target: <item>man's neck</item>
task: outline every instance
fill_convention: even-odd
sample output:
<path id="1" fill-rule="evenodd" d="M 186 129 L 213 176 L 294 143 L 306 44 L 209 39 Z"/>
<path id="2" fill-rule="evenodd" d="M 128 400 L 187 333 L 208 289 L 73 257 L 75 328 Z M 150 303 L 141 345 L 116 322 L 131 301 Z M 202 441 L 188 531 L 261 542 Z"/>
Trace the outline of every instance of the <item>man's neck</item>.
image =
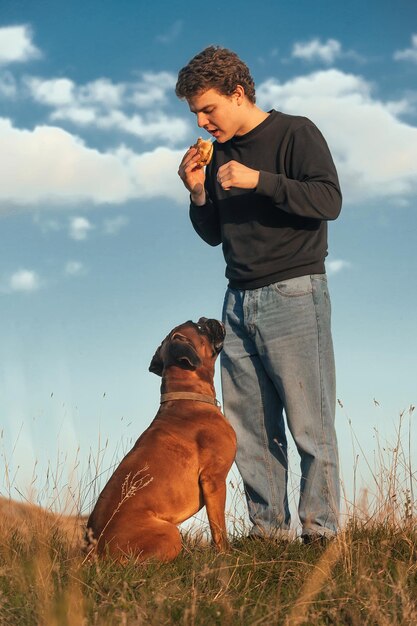
<path id="1" fill-rule="evenodd" d="M 246 134 L 255 128 L 263 122 L 269 115 L 269 113 L 264 111 L 257 106 L 252 104 L 246 105 L 245 116 L 242 121 L 242 124 L 235 136 L 241 136 Z"/>

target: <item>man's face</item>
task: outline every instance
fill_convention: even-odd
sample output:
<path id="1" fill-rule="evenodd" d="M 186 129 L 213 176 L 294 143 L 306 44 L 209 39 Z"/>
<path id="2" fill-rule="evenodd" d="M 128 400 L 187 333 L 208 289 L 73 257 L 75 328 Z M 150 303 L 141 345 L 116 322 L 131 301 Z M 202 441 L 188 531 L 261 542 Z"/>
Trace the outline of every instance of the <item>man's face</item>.
<path id="1" fill-rule="evenodd" d="M 200 128 L 203 128 L 213 136 L 219 143 L 223 143 L 236 135 L 243 134 L 244 121 L 243 117 L 244 113 L 244 107 L 242 106 L 244 95 L 238 88 L 235 93 L 230 96 L 224 95 L 212 88 L 206 91 L 192 97 L 187 100 L 191 111 L 197 116 L 197 123 Z"/>

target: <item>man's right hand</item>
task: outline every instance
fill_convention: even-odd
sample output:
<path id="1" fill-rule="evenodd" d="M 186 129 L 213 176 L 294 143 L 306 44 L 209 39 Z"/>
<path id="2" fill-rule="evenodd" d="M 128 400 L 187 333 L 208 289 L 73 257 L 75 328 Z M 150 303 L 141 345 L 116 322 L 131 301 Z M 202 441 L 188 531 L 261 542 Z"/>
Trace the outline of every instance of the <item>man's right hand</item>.
<path id="1" fill-rule="evenodd" d="M 199 153 L 195 147 L 191 147 L 185 154 L 180 164 L 178 174 L 191 195 L 191 201 L 200 207 L 206 203 L 206 195 L 204 186 L 205 178 L 204 168 L 196 166 L 199 159 Z"/>

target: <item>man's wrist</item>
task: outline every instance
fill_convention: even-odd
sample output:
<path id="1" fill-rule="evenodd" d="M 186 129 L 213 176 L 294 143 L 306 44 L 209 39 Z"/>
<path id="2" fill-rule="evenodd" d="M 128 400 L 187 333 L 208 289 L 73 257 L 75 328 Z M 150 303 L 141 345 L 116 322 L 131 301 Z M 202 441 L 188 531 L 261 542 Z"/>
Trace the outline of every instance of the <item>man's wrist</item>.
<path id="1" fill-rule="evenodd" d="M 191 196 L 191 201 L 194 205 L 198 206 L 202 206 L 206 204 L 206 195 L 204 190 L 203 193 L 197 194 L 192 194 L 191 192 L 190 198 Z"/>

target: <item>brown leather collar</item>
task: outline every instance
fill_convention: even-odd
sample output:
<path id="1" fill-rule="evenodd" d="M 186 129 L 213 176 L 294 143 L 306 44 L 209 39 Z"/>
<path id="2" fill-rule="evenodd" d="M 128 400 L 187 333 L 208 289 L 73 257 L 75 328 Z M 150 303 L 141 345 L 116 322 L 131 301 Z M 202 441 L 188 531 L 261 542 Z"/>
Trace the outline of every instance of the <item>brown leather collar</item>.
<path id="1" fill-rule="evenodd" d="M 191 400 L 203 402 L 211 404 L 218 407 L 221 406 L 217 399 L 210 396 L 198 393 L 188 392 L 169 392 L 161 395 L 161 403 L 173 400 Z"/>

